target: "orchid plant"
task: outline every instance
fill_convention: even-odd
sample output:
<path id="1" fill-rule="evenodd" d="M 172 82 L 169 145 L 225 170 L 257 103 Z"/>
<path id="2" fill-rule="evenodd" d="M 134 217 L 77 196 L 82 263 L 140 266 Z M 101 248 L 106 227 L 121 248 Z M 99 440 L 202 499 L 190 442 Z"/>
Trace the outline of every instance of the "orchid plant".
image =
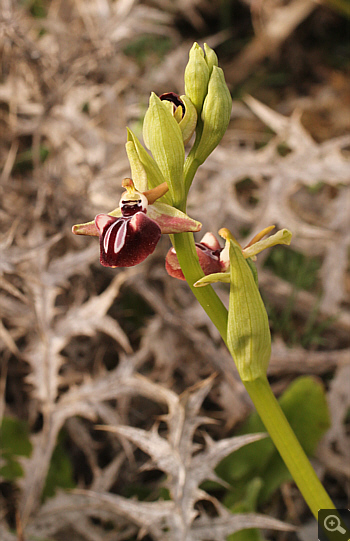
<path id="1" fill-rule="evenodd" d="M 172 92 L 158 96 L 152 92 L 143 127 L 143 139 L 152 156 L 148 153 L 136 136 L 128 129 L 126 149 L 130 164 L 132 179 L 124 179 L 122 184 L 125 189 L 117 207 L 109 213 L 97 215 L 93 221 L 72 227 L 75 234 L 100 236 L 100 264 L 110 267 L 129 267 L 142 262 L 154 251 L 162 233 L 169 234 L 173 245 L 166 257 L 166 270 L 173 277 L 187 281 L 194 294 L 219 331 L 231 354 L 241 378 L 269 433 L 315 517 L 320 509 L 333 509 L 334 505 L 322 486 L 271 390 L 266 376 L 271 350 L 271 339 L 267 314 L 259 292 L 257 276 L 254 260 L 260 251 L 278 244 L 290 244 L 291 232 L 283 229 L 268 237 L 274 226 L 269 226 L 258 234 L 243 249 L 226 227 L 218 232 L 226 240 L 223 248 L 213 233 L 207 231 L 200 242 L 195 243 L 193 233 L 201 230 L 201 224 L 186 214 L 186 202 L 188 193 L 198 167 L 203 163 L 220 142 L 229 124 L 232 100 L 215 52 L 205 44 L 203 50 L 196 42 L 190 51 L 184 77 L 185 95 L 179 96 Z M 211 286 L 214 281 L 230 283 L 229 309 L 227 310 Z M 193 144 L 186 156 L 185 147 L 195 133 Z"/>

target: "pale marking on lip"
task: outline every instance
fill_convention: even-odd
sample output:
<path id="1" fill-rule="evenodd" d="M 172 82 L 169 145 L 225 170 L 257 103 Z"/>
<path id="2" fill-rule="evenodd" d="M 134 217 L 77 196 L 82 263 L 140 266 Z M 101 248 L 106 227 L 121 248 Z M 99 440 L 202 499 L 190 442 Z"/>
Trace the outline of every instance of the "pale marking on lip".
<path id="1" fill-rule="evenodd" d="M 108 251 L 108 247 L 112 230 L 113 228 L 117 223 L 118 222 L 114 222 L 113 224 L 109 226 L 104 237 L 103 242 L 104 251 L 107 253 Z"/>
<path id="2" fill-rule="evenodd" d="M 124 220 L 118 231 L 117 232 L 114 244 L 114 253 L 116 254 L 121 250 L 124 245 L 126 235 L 127 231 L 127 222 L 125 221 Z"/>

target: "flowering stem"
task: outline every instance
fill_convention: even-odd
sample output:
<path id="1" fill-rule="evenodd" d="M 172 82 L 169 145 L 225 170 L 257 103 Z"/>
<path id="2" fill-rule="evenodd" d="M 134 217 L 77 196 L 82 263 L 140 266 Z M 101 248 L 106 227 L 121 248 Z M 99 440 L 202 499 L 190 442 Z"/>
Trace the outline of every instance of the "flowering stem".
<path id="1" fill-rule="evenodd" d="M 335 509 L 334 505 L 319 480 L 311 464 L 287 420 L 280 406 L 271 389 L 267 378 L 258 378 L 252 381 L 245 381 L 243 382 L 269 434 L 280 454 L 310 509 L 317 520 L 318 509 Z"/>
<path id="2" fill-rule="evenodd" d="M 179 233 L 170 236 L 186 280 L 197 299 L 219 331 L 226 344 L 227 332 L 227 321 L 228 315 L 225 307 L 211 286 L 203 288 L 196 288 L 192 285 L 199 279 L 204 276 L 204 274 L 199 264 L 198 258 L 195 247 L 194 239 L 192 233 Z"/>
<path id="3" fill-rule="evenodd" d="M 184 168 L 184 173 L 186 174 L 185 178 L 187 179 L 187 183 L 185 185 L 185 189 L 186 199 L 190 188 L 192 181 L 198 168 L 201 164 L 199 162 L 194 156 L 189 154 L 187 159 L 186 160 Z"/>
<path id="4" fill-rule="evenodd" d="M 186 159 L 184 167 L 184 178 L 186 199 L 187 199 L 187 195 L 196 172 L 198 168 L 201 164 L 195 157 L 196 151 L 200 142 L 202 134 L 203 128 L 203 124 L 202 119 L 198 118 L 196 130 L 196 135 L 194 144 Z"/>
<path id="5" fill-rule="evenodd" d="M 335 509 L 333 504 L 318 478 L 286 418 L 269 385 L 267 378 L 258 378 L 252 381 L 243 382 L 269 434 L 310 509 L 317 520 L 318 509 Z M 228 315 L 226 309 L 212 287 L 194 288 L 192 284 L 196 282 L 203 275 L 196 252 L 192 233 L 180 233 L 171 236 L 183 274 L 197 299 L 219 331 L 227 346 L 227 323 Z M 230 352 L 234 359 L 234 352 Z"/>

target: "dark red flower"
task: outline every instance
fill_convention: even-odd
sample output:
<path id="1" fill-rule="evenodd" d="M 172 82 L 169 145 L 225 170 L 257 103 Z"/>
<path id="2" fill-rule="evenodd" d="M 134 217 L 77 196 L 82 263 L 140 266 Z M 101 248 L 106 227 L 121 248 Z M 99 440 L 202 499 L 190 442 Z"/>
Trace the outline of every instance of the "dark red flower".
<path id="1" fill-rule="evenodd" d="M 100 263 L 105 266 L 112 267 L 126 267 L 133 266 L 142 262 L 153 252 L 161 236 L 161 229 L 155 221 L 147 217 L 142 210 L 129 217 L 122 216 L 118 218 L 104 214 L 97 215 L 95 219 L 95 223 L 100 233 Z"/>
<path id="2" fill-rule="evenodd" d="M 204 236 L 200 242 L 195 244 L 200 265 L 205 275 L 221 272 L 224 272 L 227 268 L 227 262 L 222 260 L 220 257 L 222 249 L 217 239 L 212 233 L 208 232 Z M 165 265 L 167 271 L 170 276 L 177 278 L 181 280 L 186 280 L 183 274 L 174 248 L 171 248 L 168 252 Z"/>
<path id="3" fill-rule="evenodd" d="M 73 233 L 79 235 L 100 236 L 100 261 L 102 265 L 110 267 L 130 267 L 142 262 L 154 251 L 162 233 L 172 234 L 180 232 L 200 230 L 201 224 L 175 208 L 167 204 L 156 201 L 168 191 L 166 182 L 142 193 L 136 190 L 133 181 L 129 179 L 124 179 L 122 185 L 126 190 L 120 200 L 118 208 L 107 214 L 98 214 L 94 221 L 73 226 Z"/>

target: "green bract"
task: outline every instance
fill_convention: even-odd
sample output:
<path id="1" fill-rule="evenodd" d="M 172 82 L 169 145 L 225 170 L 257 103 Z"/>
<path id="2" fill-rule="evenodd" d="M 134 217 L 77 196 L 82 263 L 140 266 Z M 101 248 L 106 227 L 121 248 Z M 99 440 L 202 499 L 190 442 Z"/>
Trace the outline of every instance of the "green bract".
<path id="1" fill-rule="evenodd" d="M 130 129 L 127 129 L 128 135 L 128 140 L 125 146 L 129 161 L 132 174 L 137 189 L 142 192 L 148 189 L 152 189 L 166 181 L 156 162 L 148 153 L 141 144 L 137 138 Z M 166 193 L 161 200 L 170 204 L 172 201 L 170 193 Z"/>
<path id="2" fill-rule="evenodd" d="M 203 102 L 207 92 L 209 77 L 209 67 L 204 57 L 204 53 L 200 46 L 195 42 L 189 53 L 189 61 L 186 67 L 184 76 L 185 84 L 185 94 L 189 97 L 196 108 L 198 115 L 199 115 L 202 109 Z"/>
<path id="3" fill-rule="evenodd" d="M 243 255 L 240 247 L 230 240 L 230 293 L 227 334 L 228 346 L 234 358 L 240 376 L 243 381 L 252 381 L 260 377 L 265 377 L 271 353 L 271 339 L 267 314 L 257 286 L 250 268 Z"/>
<path id="4" fill-rule="evenodd" d="M 184 193 L 183 170 L 185 155 L 182 133 L 178 123 L 166 105 L 152 92 L 150 99 L 149 106 L 144 119 L 143 132 L 144 139 L 146 146 L 150 149 L 155 160 L 164 178 L 168 185 L 174 207 L 184 204 Z"/>

